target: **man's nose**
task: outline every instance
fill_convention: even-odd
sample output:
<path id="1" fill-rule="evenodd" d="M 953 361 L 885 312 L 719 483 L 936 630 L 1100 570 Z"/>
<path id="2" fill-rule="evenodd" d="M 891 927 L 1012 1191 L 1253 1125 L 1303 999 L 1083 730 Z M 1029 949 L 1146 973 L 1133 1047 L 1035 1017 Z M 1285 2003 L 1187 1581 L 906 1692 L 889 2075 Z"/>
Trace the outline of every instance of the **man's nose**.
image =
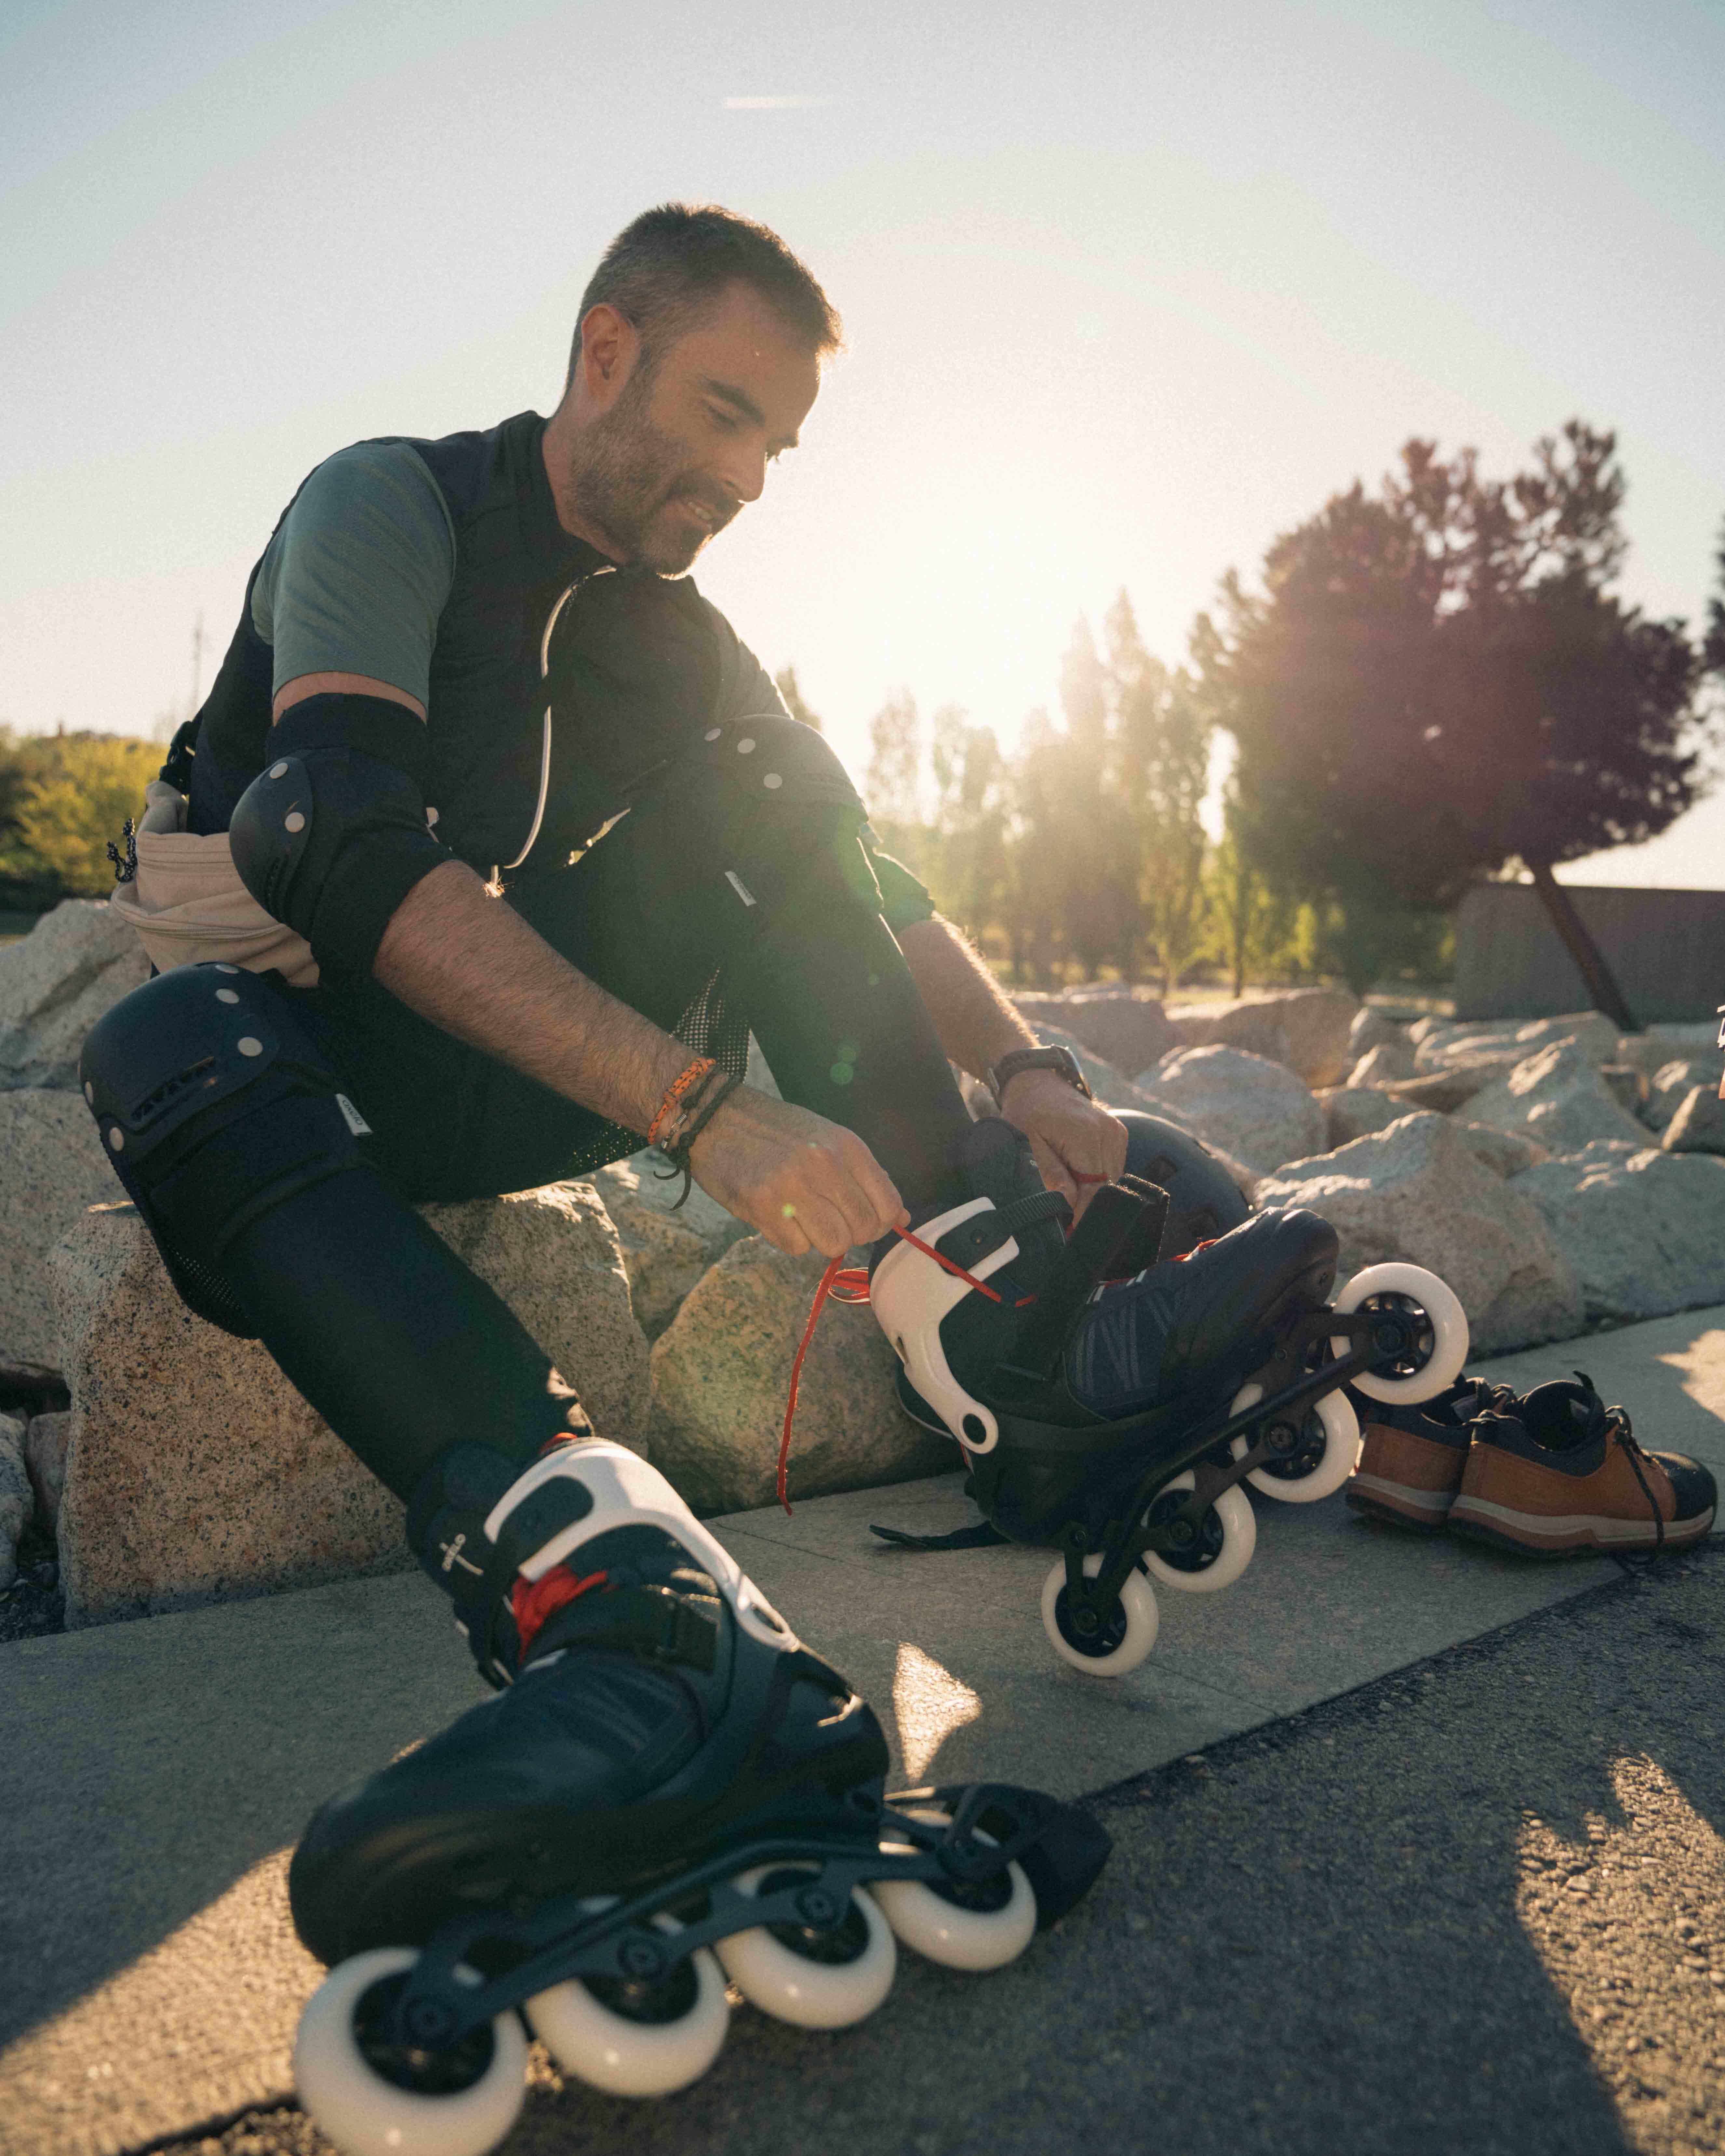
<path id="1" fill-rule="evenodd" d="M 764 447 L 740 451 L 726 459 L 720 475 L 721 485 L 742 504 L 757 501 L 764 490 L 767 462 Z"/>

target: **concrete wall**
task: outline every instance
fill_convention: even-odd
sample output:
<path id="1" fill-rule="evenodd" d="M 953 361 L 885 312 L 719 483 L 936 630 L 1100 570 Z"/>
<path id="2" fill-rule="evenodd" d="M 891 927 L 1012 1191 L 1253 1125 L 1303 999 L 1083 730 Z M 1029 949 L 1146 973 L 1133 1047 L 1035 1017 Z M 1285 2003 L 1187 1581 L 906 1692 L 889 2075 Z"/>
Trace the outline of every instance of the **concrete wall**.
<path id="1" fill-rule="evenodd" d="M 1603 952 L 1632 1011 L 1643 1024 L 1708 1019 L 1725 999 L 1725 891 L 1647 890 L 1570 886 L 1565 888 Z M 1553 1015 L 1587 1008 L 1591 999 L 1531 884 L 1486 884 L 1471 890 L 1461 902 L 1457 918 L 1455 991 L 1455 1014 L 1466 1018 Z"/>

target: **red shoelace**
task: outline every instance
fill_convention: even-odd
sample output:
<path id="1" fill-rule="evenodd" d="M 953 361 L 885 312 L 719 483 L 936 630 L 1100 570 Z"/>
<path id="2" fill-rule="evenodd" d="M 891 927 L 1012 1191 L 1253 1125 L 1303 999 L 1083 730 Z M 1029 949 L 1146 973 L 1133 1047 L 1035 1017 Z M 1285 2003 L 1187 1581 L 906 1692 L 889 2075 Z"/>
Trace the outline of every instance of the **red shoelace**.
<path id="1" fill-rule="evenodd" d="M 778 1463 L 777 1496 L 788 1516 L 793 1511 L 788 1495 L 788 1464 L 803 1366 L 822 1312 L 829 1300 L 850 1306 L 867 1306 L 870 1299 L 867 1268 L 846 1266 L 842 1257 L 829 1261 L 818 1286 L 791 1371 Z M 925 1242 L 910 1229 L 897 1227 L 892 1232 L 944 1270 L 995 1303 L 1004 1301 L 1000 1293 Z M 1014 1307 L 1023 1307 L 1034 1301 L 1034 1296 L 1019 1298 Z"/>

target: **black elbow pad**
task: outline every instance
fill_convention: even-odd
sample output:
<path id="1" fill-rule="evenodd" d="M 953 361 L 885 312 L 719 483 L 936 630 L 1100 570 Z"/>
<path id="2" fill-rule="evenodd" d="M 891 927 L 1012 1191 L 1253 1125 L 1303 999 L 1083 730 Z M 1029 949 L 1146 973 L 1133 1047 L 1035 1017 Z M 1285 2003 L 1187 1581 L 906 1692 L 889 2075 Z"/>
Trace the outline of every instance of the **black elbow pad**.
<path id="1" fill-rule="evenodd" d="M 349 981 L 368 978 L 388 921 L 413 886 L 450 855 L 429 834 L 424 796 L 425 726 L 411 711 L 386 700 L 357 695 L 325 694 L 306 699 L 290 709 L 270 734 L 270 760 L 242 796 L 230 820 L 229 838 L 236 873 L 264 910 L 305 938 L 324 973 Z"/>

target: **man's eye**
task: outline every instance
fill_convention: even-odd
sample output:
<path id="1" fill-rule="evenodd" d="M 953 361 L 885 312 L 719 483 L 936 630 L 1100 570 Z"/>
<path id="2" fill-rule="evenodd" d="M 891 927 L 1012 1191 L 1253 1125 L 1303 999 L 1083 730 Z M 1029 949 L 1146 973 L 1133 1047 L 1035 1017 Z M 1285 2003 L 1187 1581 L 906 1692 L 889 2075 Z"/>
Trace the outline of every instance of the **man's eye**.
<path id="1" fill-rule="evenodd" d="M 735 414 L 719 408 L 709 406 L 710 417 L 721 429 L 726 432 L 734 431 L 741 423 Z"/>

